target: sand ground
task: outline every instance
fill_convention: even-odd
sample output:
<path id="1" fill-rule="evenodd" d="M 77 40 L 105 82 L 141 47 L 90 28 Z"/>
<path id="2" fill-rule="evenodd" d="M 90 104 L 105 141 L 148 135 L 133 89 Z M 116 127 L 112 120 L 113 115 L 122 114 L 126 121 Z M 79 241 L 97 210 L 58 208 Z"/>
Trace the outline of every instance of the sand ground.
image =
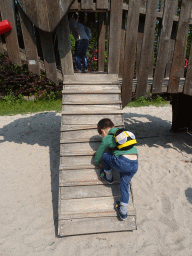
<path id="1" fill-rule="evenodd" d="M 188 133 L 170 133 L 172 115 L 171 106 L 165 107 L 126 108 L 124 116 L 126 126 L 137 135 L 139 156 L 139 169 L 132 181 L 134 192 L 134 201 L 137 212 L 137 230 L 130 232 L 121 232 L 78 236 L 61 238 L 57 236 L 57 206 L 60 130 L 61 115 L 54 112 L 41 113 L 30 115 L 0 116 L 0 161 L 1 165 L 0 198 L 0 255 L 29 256 L 51 255 L 55 256 L 66 255 L 64 256 L 82 255 L 101 256 L 106 255 L 117 256 L 132 255 L 130 256 L 141 255 L 147 256 L 156 255 L 192 256 L 192 136 Z"/>

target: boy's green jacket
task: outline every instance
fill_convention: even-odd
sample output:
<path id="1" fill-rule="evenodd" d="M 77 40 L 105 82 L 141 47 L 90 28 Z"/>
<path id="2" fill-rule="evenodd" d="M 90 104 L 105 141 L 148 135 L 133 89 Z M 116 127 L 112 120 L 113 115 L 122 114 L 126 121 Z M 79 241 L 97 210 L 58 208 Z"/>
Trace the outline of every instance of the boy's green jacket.
<path id="1" fill-rule="evenodd" d="M 116 146 L 115 140 L 113 135 L 108 135 L 103 138 L 101 143 L 96 153 L 95 160 L 95 165 L 97 165 L 98 164 L 100 160 L 102 155 L 107 147 L 113 148 L 117 147 Z M 132 154 L 138 154 L 138 152 L 135 146 L 134 146 L 129 150 L 122 151 L 120 150 L 116 150 L 112 153 L 117 157 L 121 156 L 119 155 Z M 118 128 L 111 128 L 108 134 L 114 134 L 117 129 L 118 131 Z"/>

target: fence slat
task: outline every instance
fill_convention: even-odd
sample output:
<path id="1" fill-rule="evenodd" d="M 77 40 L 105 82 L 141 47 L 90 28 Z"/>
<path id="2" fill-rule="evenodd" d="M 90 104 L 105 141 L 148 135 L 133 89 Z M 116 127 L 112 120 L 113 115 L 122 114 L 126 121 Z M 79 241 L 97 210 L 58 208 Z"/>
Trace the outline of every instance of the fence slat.
<path id="1" fill-rule="evenodd" d="M 119 77 L 122 78 L 123 74 L 124 61 L 125 47 L 125 36 L 126 32 L 125 28 L 126 14 L 128 12 L 124 11 L 123 12 L 122 24 L 121 33 L 121 43 L 120 56 L 119 71 Z"/>
<path id="2" fill-rule="evenodd" d="M 81 0 L 81 9 L 85 9 L 86 11 L 86 9 L 91 10 L 94 8 L 93 0 Z"/>
<path id="3" fill-rule="evenodd" d="M 2 38 L 0 34 L 0 54 L 4 54 L 3 45 Z M 0 12 L 0 23 L 2 21 L 1 14 L 1 9 Z"/>
<path id="4" fill-rule="evenodd" d="M 175 48 L 172 65 L 170 78 L 168 88 L 168 92 L 171 93 L 177 93 L 178 91 L 180 78 L 182 77 L 182 74 L 184 62 L 183 62 L 185 57 L 186 51 L 187 40 L 189 25 L 188 27 L 189 20 L 190 22 L 191 8 L 192 4 L 191 1 L 185 0 L 183 0 L 182 3 L 178 28 L 176 41 Z"/>
<path id="5" fill-rule="evenodd" d="M 185 81 L 184 89 L 183 93 L 188 95 L 192 96 L 192 45 L 191 43 L 190 53 L 188 65 L 186 78 Z"/>
<path id="6" fill-rule="evenodd" d="M 99 33 L 98 50 L 98 71 L 104 71 L 105 57 L 105 35 L 106 27 L 105 23 L 106 15 L 105 13 L 99 13 Z"/>
<path id="7" fill-rule="evenodd" d="M 72 57 L 71 48 L 70 33 L 68 19 L 67 15 L 66 14 L 57 28 L 58 47 L 59 49 L 61 61 L 63 76 L 64 79 L 64 75 L 72 75 L 74 74 Z"/>
<path id="8" fill-rule="evenodd" d="M 150 70 L 150 65 L 152 57 L 152 55 L 154 51 L 154 44 L 150 42 L 154 42 L 155 33 L 155 29 L 157 14 L 158 0 L 148 0 L 147 4 L 147 8 L 145 24 L 143 41 L 142 45 L 142 49 L 140 63 L 138 79 L 138 83 L 136 92 L 136 96 L 137 98 L 145 94 L 147 85 L 147 81 Z"/>
<path id="9" fill-rule="evenodd" d="M 111 4 L 110 21 L 109 41 L 109 47 L 108 66 L 108 73 L 111 74 L 118 74 L 119 68 L 120 52 L 121 42 L 117 39 L 121 38 L 121 34 L 122 16 L 122 12 L 123 0 L 111 0 Z"/>
<path id="10" fill-rule="evenodd" d="M 44 60 L 45 69 L 47 78 L 51 80 L 52 81 L 57 84 L 58 82 L 56 67 L 56 63 L 55 59 L 54 48 L 53 44 L 52 35 L 50 32 L 46 32 L 41 30 L 39 30 L 39 33 L 41 41 L 42 48 Z"/>
<path id="11" fill-rule="evenodd" d="M 138 32 L 139 16 L 140 4 L 140 0 L 132 0 L 130 1 L 129 2 L 129 6 L 127 23 L 126 38 L 126 42 L 124 60 L 123 78 L 122 89 L 122 107 L 125 107 L 130 100 L 131 102 L 132 90 L 133 78 L 134 74 L 135 60 L 135 55 L 137 38 Z"/>
<path id="12" fill-rule="evenodd" d="M 0 1 L 0 6 L 2 18 L 2 20 L 8 20 L 10 23 L 12 27 L 12 30 L 6 33 L 5 34 L 5 38 L 7 49 L 9 59 L 15 64 L 19 66 L 21 66 L 21 60 L 19 54 L 19 46 L 18 42 L 15 16 L 14 9 L 14 1 L 12 0 L 3 0 L 5 1 Z"/>
<path id="13" fill-rule="evenodd" d="M 96 3 L 96 8 L 99 9 L 108 9 L 108 0 L 97 0 Z"/>
<path id="14" fill-rule="evenodd" d="M 75 1 L 72 5 L 70 9 L 74 10 L 75 9 L 79 10 L 78 9 L 79 6 L 78 1 L 78 0 L 75 0 Z"/>
<path id="15" fill-rule="evenodd" d="M 155 93 L 161 93 L 162 89 L 162 85 L 165 71 L 167 57 L 169 49 L 169 38 L 171 37 L 171 33 L 173 24 L 173 19 L 175 6 L 177 5 L 177 1 L 173 0 L 167 0 L 165 4 L 164 11 L 161 33 L 160 38 L 158 49 L 158 54 L 156 64 L 155 74 L 153 83 L 153 87 L 152 92 Z"/>
<path id="16" fill-rule="evenodd" d="M 28 64 L 28 69 L 35 74 L 39 75 L 41 74 L 39 64 L 39 60 L 37 50 L 36 42 L 33 25 L 32 23 L 27 16 L 20 7 L 19 9 L 18 7 L 20 17 L 22 32 L 24 41 L 26 56 Z"/>

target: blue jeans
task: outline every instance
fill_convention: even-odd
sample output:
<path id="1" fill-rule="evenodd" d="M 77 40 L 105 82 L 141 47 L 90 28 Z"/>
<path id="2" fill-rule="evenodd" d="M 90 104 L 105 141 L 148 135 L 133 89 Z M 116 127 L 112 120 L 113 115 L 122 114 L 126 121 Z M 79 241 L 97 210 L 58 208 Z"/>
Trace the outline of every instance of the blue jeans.
<path id="1" fill-rule="evenodd" d="M 89 41 L 86 39 L 83 39 L 76 41 L 75 50 L 75 55 L 76 65 L 78 70 L 81 70 L 81 58 L 82 60 L 84 69 L 87 69 L 87 58 L 86 54 L 88 47 Z"/>
<path id="2" fill-rule="evenodd" d="M 104 170 L 108 171 L 111 170 L 111 166 L 112 167 L 120 173 L 120 186 L 121 198 L 121 202 L 128 204 L 129 200 L 129 184 L 132 178 L 137 171 L 138 169 L 138 160 L 130 160 L 123 156 L 116 157 L 112 154 L 108 152 L 109 153 L 104 153 L 101 158 L 102 163 Z"/>

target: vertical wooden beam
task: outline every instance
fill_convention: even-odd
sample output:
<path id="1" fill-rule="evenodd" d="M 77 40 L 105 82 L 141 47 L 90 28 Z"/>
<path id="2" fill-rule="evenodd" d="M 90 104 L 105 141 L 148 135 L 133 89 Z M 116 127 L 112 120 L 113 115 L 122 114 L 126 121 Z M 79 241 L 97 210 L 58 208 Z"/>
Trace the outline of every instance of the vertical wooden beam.
<path id="1" fill-rule="evenodd" d="M 191 45 L 189 59 L 187 71 L 186 78 L 185 82 L 184 89 L 183 93 L 188 95 L 192 96 L 192 43 Z"/>
<path id="2" fill-rule="evenodd" d="M 55 56 L 54 51 L 54 47 L 52 37 L 52 33 L 39 30 L 39 31 L 41 42 L 43 54 L 45 69 L 47 78 L 51 80 L 52 81 L 57 84 L 58 83 L 58 79 L 57 74 Z"/>
<path id="3" fill-rule="evenodd" d="M 126 32 L 125 27 L 126 16 L 126 12 L 124 10 L 123 13 L 122 23 L 121 34 L 121 45 L 120 56 L 119 71 L 119 77 L 122 78 L 123 76 L 124 59 L 125 47 L 125 36 Z"/>
<path id="4" fill-rule="evenodd" d="M 21 61 L 19 53 L 19 45 L 18 41 L 16 24 L 14 2 L 13 0 L 3 0 L 5 1 L 0 1 L 0 6 L 2 18 L 2 20 L 8 20 L 10 23 L 12 27 L 12 30 L 6 33 L 5 34 L 5 38 L 7 49 L 9 59 L 15 64 L 19 66 L 21 66 Z"/>
<path id="5" fill-rule="evenodd" d="M 109 43 L 109 47 L 108 66 L 108 73 L 111 74 L 118 74 L 119 70 L 120 51 L 121 43 L 121 39 L 120 41 L 121 35 L 122 13 L 123 0 L 111 0 L 111 4 L 110 21 L 110 28 Z"/>
<path id="6" fill-rule="evenodd" d="M 81 0 L 81 9 L 85 9 L 86 11 L 86 9 L 91 10 L 94 8 L 93 0 Z"/>
<path id="7" fill-rule="evenodd" d="M 3 45 L 2 38 L 0 34 L 0 54 L 4 54 Z M 1 14 L 0 12 L 0 23 L 2 21 Z M 1 11 L 1 10 L 0 9 L 0 11 Z"/>
<path id="8" fill-rule="evenodd" d="M 189 26 L 188 24 L 190 20 L 191 12 L 192 2 L 187 0 L 183 0 L 182 3 L 178 28 L 177 35 L 176 43 L 175 46 L 175 50 L 172 64 L 171 73 L 169 81 L 168 90 L 169 93 L 177 93 L 178 91 L 179 86 L 180 78 L 182 75 L 183 65 L 183 61 L 185 57 L 186 51 L 187 39 Z"/>
<path id="9" fill-rule="evenodd" d="M 126 38 L 126 42 L 124 60 L 123 78 L 122 89 L 122 107 L 124 108 L 127 104 L 127 103 L 131 101 L 132 91 L 133 78 L 134 74 L 135 60 L 136 45 L 138 32 L 139 16 L 140 4 L 140 0 L 130 0 L 129 3 L 128 16 L 127 23 Z"/>
<path id="10" fill-rule="evenodd" d="M 98 50 L 98 71 L 104 71 L 105 57 L 105 37 L 106 27 L 105 23 L 106 15 L 105 13 L 99 13 L 99 33 Z"/>
<path id="11" fill-rule="evenodd" d="M 147 5 L 146 19 L 145 22 L 144 35 L 143 39 L 141 57 L 139 69 L 139 73 L 137 83 L 136 96 L 137 98 L 144 95 L 146 93 L 147 83 L 150 67 L 152 56 L 154 49 L 154 43 L 150 42 L 154 42 L 155 32 L 155 27 L 156 23 L 157 15 L 158 0 L 148 0 Z"/>
<path id="12" fill-rule="evenodd" d="M 145 17 L 144 15 L 140 15 L 139 21 L 138 32 L 137 47 L 136 65 L 136 77 L 138 78 L 139 71 L 140 61 L 142 46 L 143 39 L 144 29 L 145 21 Z M 143 5 L 142 6 L 143 8 Z"/>
<path id="13" fill-rule="evenodd" d="M 36 41 L 34 32 L 34 28 L 32 23 L 30 20 L 20 7 L 18 8 L 20 17 L 22 31 L 24 42 L 26 54 L 26 56 L 28 64 L 28 69 L 35 74 L 39 75 L 41 74 L 39 64 L 39 60 L 37 50 Z"/>
<path id="14" fill-rule="evenodd" d="M 61 61 L 63 76 L 63 80 L 65 76 L 66 75 L 73 75 L 74 73 L 72 57 L 71 48 L 70 35 L 70 31 L 69 27 L 68 18 L 66 14 L 57 28 L 58 47 L 59 49 Z"/>
<path id="15" fill-rule="evenodd" d="M 97 0 L 96 3 L 96 8 L 99 9 L 108 9 L 108 0 Z"/>
<path id="16" fill-rule="evenodd" d="M 161 93 L 162 89 L 162 85 L 164 77 L 166 62 L 167 55 L 169 54 L 169 38 L 171 37 L 171 33 L 173 24 L 174 8 L 177 3 L 175 0 L 167 0 L 165 4 L 162 26 L 159 44 L 158 47 L 158 54 L 156 64 L 155 76 L 154 77 L 152 93 Z"/>

